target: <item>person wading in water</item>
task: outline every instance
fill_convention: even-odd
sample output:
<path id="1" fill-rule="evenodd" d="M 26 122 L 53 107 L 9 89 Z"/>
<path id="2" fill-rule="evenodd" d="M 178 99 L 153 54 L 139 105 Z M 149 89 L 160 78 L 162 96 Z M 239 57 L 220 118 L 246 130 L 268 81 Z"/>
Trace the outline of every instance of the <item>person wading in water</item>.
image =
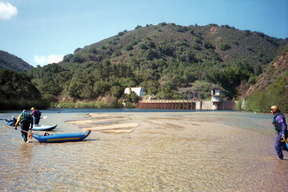
<path id="1" fill-rule="evenodd" d="M 31 115 L 34 116 L 35 125 L 38 125 L 41 117 L 41 113 L 37 108 L 36 110 L 33 106 L 31 109 L 31 112 L 32 110 Z"/>
<path id="2" fill-rule="evenodd" d="M 23 110 L 23 112 L 18 116 L 15 126 L 15 130 L 17 130 L 17 126 L 18 126 L 20 122 L 21 131 L 24 142 L 30 142 L 27 139 L 28 132 L 29 130 L 29 126 L 31 130 L 33 127 L 33 118 L 27 110 Z"/>
<path id="3" fill-rule="evenodd" d="M 285 142 L 281 141 L 286 139 L 288 135 L 287 131 L 287 127 L 286 120 L 284 114 L 280 111 L 278 106 L 277 105 L 273 105 L 272 107 L 271 105 L 271 113 L 274 115 L 272 124 L 273 124 L 276 131 L 277 131 L 276 135 L 277 133 L 275 144 L 275 148 L 278 156 L 282 161 L 284 157 L 282 150 L 286 150 L 287 152 L 287 148 Z"/>

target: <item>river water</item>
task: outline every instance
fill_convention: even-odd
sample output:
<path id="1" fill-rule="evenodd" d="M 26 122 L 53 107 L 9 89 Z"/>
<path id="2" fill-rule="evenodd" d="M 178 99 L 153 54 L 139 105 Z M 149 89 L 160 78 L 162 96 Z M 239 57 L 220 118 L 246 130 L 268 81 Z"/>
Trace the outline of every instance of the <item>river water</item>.
<path id="1" fill-rule="evenodd" d="M 288 160 L 281 161 L 277 158 L 273 147 L 275 134 L 271 125 L 271 114 L 258 114 L 243 112 L 219 111 L 189 111 L 121 109 L 51 109 L 42 111 L 42 116 L 48 116 L 39 123 L 47 125 L 59 124 L 53 133 L 82 132 L 81 127 L 66 122 L 69 121 L 88 119 L 88 113 L 117 114 L 129 119 L 137 119 L 144 124 L 131 133 L 119 134 L 104 134 L 93 131 L 90 136 L 83 141 L 50 144 L 40 143 L 36 140 L 28 144 L 23 142 L 19 131 L 5 125 L 5 121 L 0 122 L 1 155 L 0 160 L 0 191 L 117 191 L 222 191 L 288 191 Z M 20 111 L 5 111 L 0 114 L 1 119 L 9 118 L 13 115 L 17 117 Z M 210 125 L 215 123 L 215 131 L 213 127 L 205 130 L 205 125 Z M 287 160 L 288 153 L 283 152 Z M 223 134 L 227 134 L 224 138 Z"/>

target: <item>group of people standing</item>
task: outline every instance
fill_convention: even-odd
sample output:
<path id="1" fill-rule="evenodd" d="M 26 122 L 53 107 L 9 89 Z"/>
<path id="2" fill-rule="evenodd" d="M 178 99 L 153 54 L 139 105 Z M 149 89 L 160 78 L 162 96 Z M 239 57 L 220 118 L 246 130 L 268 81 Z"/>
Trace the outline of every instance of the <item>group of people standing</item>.
<path id="1" fill-rule="evenodd" d="M 30 143 L 29 142 L 27 137 L 28 137 L 29 128 L 30 130 L 32 129 L 34 124 L 37 125 L 38 125 L 41 117 L 41 112 L 33 107 L 31 109 L 31 113 L 26 110 L 26 109 L 21 112 L 16 121 L 15 116 L 12 116 L 12 122 L 9 123 L 13 123 L 14 123 L 15 129 L 16 131 L 17 129 L 17 127 L 20 123 L 21 130 L 21 134 L 23 138 L 24 142 Z M 12 125 L 14 124 L 10 124 Z"/>

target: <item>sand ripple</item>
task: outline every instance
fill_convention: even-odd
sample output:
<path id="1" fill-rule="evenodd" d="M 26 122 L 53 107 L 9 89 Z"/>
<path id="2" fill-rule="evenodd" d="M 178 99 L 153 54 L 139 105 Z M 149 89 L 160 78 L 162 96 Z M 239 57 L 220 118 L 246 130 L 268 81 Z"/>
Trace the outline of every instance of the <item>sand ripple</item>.
<path id="1" fill-rule="evenodd" d="M 98 114 L 91 114 L 87 117 L 64 114 L 49 114 L 50 124 L 58 123 L 59 127 L 53 132 L 73 132 L 88 128 L 93 129 L 92 133 L 84 141 L 49 144 L 40 143 L 34 140 L 31 144 L 22 143 L 20 132 L 10 128 L 4 127 L 0 130 L 1 147 L 0 166 L 0 191 L 86 191 L 154 191 L 159 192 L 166 191 L 221 192 L 288 191 L 287 180 L 288 161 L 279 161 L 273 148 L 274 136 L 273 130 L 267 133 L 251 122 L 258 122 L 262 124 L 267 124 L 267 130 L 271 124 L 270 119 L 264 120 L 258 116 L 251 119 L 240 113 L 217 113 L 213 112 L 199 113 L 144 113 Z M 233 121 L 241 122 L 241 126 L 230 126 Z M 285 153 L 287 159 L 288 153 Z"/>

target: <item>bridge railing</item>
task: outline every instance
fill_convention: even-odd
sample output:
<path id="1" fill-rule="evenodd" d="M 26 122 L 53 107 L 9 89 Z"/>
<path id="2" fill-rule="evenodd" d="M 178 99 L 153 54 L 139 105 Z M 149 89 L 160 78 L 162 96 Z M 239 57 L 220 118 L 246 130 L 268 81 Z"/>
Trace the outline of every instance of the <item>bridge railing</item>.
<path id="1" fill-rule="evenodd" d="M 137 105 L 137 108 L 146 109 L 196 109 L 196 101 L 194 100 L 147 100 L 143 101 L 139 101 Z"/>

